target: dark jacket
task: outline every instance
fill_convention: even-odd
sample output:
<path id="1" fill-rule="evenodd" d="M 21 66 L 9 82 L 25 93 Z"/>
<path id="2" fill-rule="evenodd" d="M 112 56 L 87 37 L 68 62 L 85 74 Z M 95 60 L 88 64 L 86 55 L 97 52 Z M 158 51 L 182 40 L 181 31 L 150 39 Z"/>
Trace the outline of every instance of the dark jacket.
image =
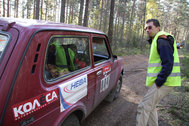
<path id="1" fill-rule="evenodd" d="M 161 62 L 162 68 L 162 69 L 158 75 L 156 80 L 155 81 L 156 85 L 159 87 L 161 87 L 163 85 L 167 78 L 171 73 L 173 67 L 174 61 L 173 53 L 174 51 L 173 45 L 174 43 L 174 38 L 170 36 L 166 36 L 162 37 L 159 37 L 157 41 L 157 50 L 160 56 L 162 63 Z M 150 39 L 147 41 L 151 44 L 152 43 L 152 39 Z"/>

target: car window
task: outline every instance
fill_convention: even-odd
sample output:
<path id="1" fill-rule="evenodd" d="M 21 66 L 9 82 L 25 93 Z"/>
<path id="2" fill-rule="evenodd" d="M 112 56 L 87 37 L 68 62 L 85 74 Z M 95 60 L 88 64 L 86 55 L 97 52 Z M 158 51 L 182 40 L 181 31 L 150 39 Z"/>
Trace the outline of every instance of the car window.
<path id="1" fill-rule="evenodd" d="M 9 37 L 6 35 L 0 34 L 0 60 L 1 60 L 4 53 L 8 44 Z"/>
<path id="2" fill-rule="evenodd" d="M 50 80 L 55 79 L 60 77 L 65 76 L 71 73 L 79 70 L 85 68 L 90 65 L 90 61 L 89 44 L 89 39 L 86 37 L 66 36 L 64 36 L 58 37 L 55 36 L 51 38 L 49 42 L 47 51 L 46 55 L 45 64 L 45 68 L 44 73 L 46 80 Z"/>
<path id="3" fill-rule="evenodd" d="M 103 38 L 93 37 L 92 43 L 93 51 L 93 55 L 95 64 L 102 62 L 109 59 L 110 57 L 110 55 L 106 44 L 106 40 Z"/>

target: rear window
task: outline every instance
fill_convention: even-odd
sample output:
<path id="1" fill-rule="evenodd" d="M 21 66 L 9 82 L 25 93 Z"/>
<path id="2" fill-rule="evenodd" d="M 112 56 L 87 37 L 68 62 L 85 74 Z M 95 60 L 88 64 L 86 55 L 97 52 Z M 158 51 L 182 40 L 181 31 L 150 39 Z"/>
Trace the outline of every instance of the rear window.
<path id="1" fill-rule="evenodd" d="M 7 48 L 9 38 L 8 35 L 3 35 L 5 34 L 0 33 L 0 62 L 2 58 L 5 51 L 6 51 L 6 46 Z"/>
<path id="2" fill-rule="evenodd" d="M 66 76 L 81 70 L 91 65 L 90 59 L 89 42 L 89 41 L 88 37 L 84 36 L 53 36 L 50 40 L 47 51 L 45 65 L 45 72 L 44 70 L 45 79 L 48 81 L 52 81 L 60 77 Z"/>

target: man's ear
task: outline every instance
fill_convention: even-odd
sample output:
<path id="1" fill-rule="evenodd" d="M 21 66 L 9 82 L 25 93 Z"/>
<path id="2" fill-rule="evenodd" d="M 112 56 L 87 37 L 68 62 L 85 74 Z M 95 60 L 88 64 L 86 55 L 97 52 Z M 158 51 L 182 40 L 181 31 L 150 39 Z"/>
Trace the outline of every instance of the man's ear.
<path id="1" fill-rule="evenodd" d="M 159 26 L 157 27 L 160 32 L 160 27 Z"/>

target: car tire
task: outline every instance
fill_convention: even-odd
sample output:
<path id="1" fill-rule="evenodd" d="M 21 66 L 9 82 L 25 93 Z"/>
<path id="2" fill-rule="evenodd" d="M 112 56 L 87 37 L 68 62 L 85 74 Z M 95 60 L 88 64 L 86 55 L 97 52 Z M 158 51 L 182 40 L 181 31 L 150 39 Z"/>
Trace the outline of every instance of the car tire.
<path id="1" fill-rule="evenodd" d="M 75 114 L 70 114 L 72 115 L 68 116 L 62 124 L 61 126 L 80 126 L 80 124 L 79 120 Z"/>
<path id="2" fill-rule="evenodd" d="M 119 80 L 117 82 L 116 86 L 109 94 L 105 99 L 105 101 L 112 102 L 119 97 L 121 88 L 122 86 L 122 77 L 123 79 L 122 74 L 120 74 Z"/>

